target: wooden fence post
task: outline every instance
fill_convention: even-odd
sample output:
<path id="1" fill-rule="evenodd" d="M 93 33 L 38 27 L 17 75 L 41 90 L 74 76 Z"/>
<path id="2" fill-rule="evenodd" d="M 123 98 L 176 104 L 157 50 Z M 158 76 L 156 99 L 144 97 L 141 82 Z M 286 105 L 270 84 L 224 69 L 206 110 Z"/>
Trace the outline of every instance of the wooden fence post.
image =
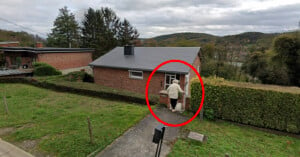
<path id="1" fill-rule="evenodd" d="M 3 100 L 5 109 L 7 116 L 9 114 L 8 109 L 6 98 L 6 96 L 3 96 Z"/>
<path id="2" fill-rule="evenodd" d="M 87 119 L 88 123 L 88 127 L 90 139 L 90 141 L 93 145 L 94 142 L 93 140 L 92 129 L 90 120 L 89 116 Z"/>
<path id="3" fill-rule="evenodd" d="M 204 120 L 203 119 L 203 115 L 204 111 L 203 112 L 204 108 L 203 106 L 199 114 L 200 121 Z"/>

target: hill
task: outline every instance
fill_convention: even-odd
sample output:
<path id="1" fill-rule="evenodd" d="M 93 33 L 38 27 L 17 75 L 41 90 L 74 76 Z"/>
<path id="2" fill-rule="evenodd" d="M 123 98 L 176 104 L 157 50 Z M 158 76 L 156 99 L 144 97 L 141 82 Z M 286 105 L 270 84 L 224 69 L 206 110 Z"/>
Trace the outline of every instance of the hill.
<path id="1" fill-rule="evenodd" d="M 17 32 L 5 30 L 1 30 L 0 28 L 0 42 L 5 41 L 18 41 L 20 42 L 20 46 L 30 47 L 34 47 L 34 46 L 37 41 L 41 41 L 43 42 L 46 40 L 36 35 L 30 34 L 26 32 Z"/>
<path id="2" fill-rule="evenodd" d="M 233 35 L 221 36 L 217 36 L 209 34 L 201 33 L 178 33 L 166 35 L 158 36 L 153 38 L 143 39 L 141 41 L 141 46 L 168 46 L 173 47 L 178 46 L 185 47 L 194 46 L 198 46 L 203 47 L 205 44 L 212 43 L 220 47 L 225 47 L 230 52 L 234 53 L 238 61 L 243 61 L 246 55 L 252 52 L 257 51 L 266 50 L 271 48 L 273 39 L 280 34 L 278 33 L 269 33 L 269 34 L 258 32 L 246 32 L 241 34 Z"/>
<path id="3" fill-rule="evenodd" d="M 178 44 L 184 45 L 185 44 L 189 46 L 191 45 L 198 46 L 209 43 L 213 43 L 224 44 L 225 42 L 229 44 L 236 45 L 242 45 L 247 46 L 256 44 L 256 46 L 258 46 L 268 48 L 271 46 L 273 38 L 277 36 L 279 34 L 277 33 L 268 34 L 257 32 L 246 32 L 239 34 L 235 35 L 221 36 L 217 36 L 209 34 L 201 33 L 178 33 L 158 36 L 153 38 L 143 39 L 143 46 L 153 45 L 162 46 L 179 46 Z"/>
<path id="4" fill-rule="evenodd" d="M 155 38 L 144 39 L 142 43 L 143 46 L 181 46 L 185 47 L 192 46 L 200 46 L 202 42 L 203 43 L 211 43 L 216 41 L 218 37 L 213 35 L 202 33 L 177 33 L 173 34 L 165 35 L 154 37 Z"/>

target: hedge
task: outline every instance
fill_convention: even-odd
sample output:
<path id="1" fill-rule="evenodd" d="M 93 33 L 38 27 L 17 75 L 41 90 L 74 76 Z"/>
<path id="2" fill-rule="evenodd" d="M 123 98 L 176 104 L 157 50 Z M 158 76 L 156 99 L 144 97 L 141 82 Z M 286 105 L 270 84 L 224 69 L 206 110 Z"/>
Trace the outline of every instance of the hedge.
<path id="1" fill-rule="evenodd" d="M 146 102 L 143 94 L 139 94 L 125 91 L 123 91 L 112 89 L 111 90 L 106 87 L 102 90 L 103 89 L 95 90 L 90 90 L 90 89 L 74 87 L 66 85 L 58 84 L 47 81 L 40 81 L 33 78 L 0 78 L 0 83 L 20 83 L 32 85 L 37 87 L 44 88 L 56 91 L 63 92 L 73 93 L 76 94 L 89 96 L 98 97 L 111 100 L 115 100 L 133 103 L 146 104 Z M 150 104 L 154 104 L 158 103 L 158 97 L 156 96 L 149 96 L 149 100 Z"/>
<path id="2" fill-rule="evenodd" d="M 45 63 L 37 62 L 33 64 L 34 69 L 33 74 L 36 76 L 45 76 L 60 75 L 62 74 L 62 72 L 56 69 L 50 65 Z"/>
<path id="3" fill-rule="evenodd" d="M 261 127 L 283 131 L 294 133 L 300 133 L 300 94 L 287 93 L 274 91 L 236 87 L 232 86 L 220 85 L 205 84 L 204 115 L 206 109 L 212 109 L 213 111 L 214 117 L 235 122 Z M 191 86 L 191 109 L 195 112 L 201 101 L 201 93 L 202 95 L 201 84 L 198 82 L 193 82 Z"/>

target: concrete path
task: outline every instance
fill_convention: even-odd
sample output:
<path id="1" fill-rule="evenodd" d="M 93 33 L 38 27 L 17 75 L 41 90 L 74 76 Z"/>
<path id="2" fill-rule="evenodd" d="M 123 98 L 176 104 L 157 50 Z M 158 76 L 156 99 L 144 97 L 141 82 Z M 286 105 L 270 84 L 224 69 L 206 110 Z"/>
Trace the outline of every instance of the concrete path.
<path id="1" fill-rule="evenodd" d="M 0 157 L 33 157 L 32 155 L 13 145 L 9 143 L 4 141 L 0 139 Z"/>
<path id="2" fill-rule="evenodd" d="M 84 70 L 86 72 L 91 75 L 93 75 L 93 71 L 91 67 L 87 66 L 83 66 L 85 67 L 80 67 L 67 69 L 61 70 L 62 74 L 64 75 L 69 73 L 72 72 Z"/>
<path id="3" fill-rule="evenodd" d="M 117 139 L 110 145 L 103 150 L 103 151 L 96 155 L 98 157 L 154 157 L 157 145 L 152 142 L 154 132 L 154 128 L 160 124 L 154 117 L 150 114 L 140 121 L 137 125 L 130 129 Z M 166 130 L 162 147 L 161 156 L 162 157 L 166 156 L 171 150 L 171 146 L 179 135 L 179 131 L 180 131 L 178 127 L 167 127 Z M 187 118 L 182 116 L 178 113 L 173 113 L 169 110 L 165 108 L 159 108 L 154 111 L 157 116 L 161 119 L 169 123 L 176 124 L 184 122 L 188 120 Z"/>

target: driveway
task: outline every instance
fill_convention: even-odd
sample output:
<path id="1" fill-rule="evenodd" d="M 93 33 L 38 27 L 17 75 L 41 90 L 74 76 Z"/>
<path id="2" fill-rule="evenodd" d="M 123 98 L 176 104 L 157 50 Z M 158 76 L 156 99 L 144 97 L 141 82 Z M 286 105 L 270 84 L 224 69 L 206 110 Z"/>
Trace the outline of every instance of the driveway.
<path id="1" fill-rule="evenodd" d="M 154 131 L 154 128 L 160 124 L 151 114 L 149 114 L 135 126 L 127 131 L 122 136 L 117 139 L 110 145 L 103 150 L 103 151 L 96 155 L 98 157 L 138 157 L 155 156 L 155 153 L 157 145 L 152 142 L 153 135 Z M 166 156 L 171 150 L 172 145 L 180 133 L 180 128 L 176 127 L 167 127 L 166 130 L 164 139 L 162 147 L 161 156 L 162 157 Z M 157 116 L 162 120 L 167 121 L 165 122 L 176 124 L 181 123 L 187 121 L 186 117 L 182 116 L 178 113 L 173 113 L 169 110 L 165 108 L 159 108 L 154 111 Z"/>
<path id="2" fill-rule="evenodd" d="M 0 137 L 0 157 L 33 157 L 32 155 L 13 145 L 5 141 L 3 141 Z"/>

